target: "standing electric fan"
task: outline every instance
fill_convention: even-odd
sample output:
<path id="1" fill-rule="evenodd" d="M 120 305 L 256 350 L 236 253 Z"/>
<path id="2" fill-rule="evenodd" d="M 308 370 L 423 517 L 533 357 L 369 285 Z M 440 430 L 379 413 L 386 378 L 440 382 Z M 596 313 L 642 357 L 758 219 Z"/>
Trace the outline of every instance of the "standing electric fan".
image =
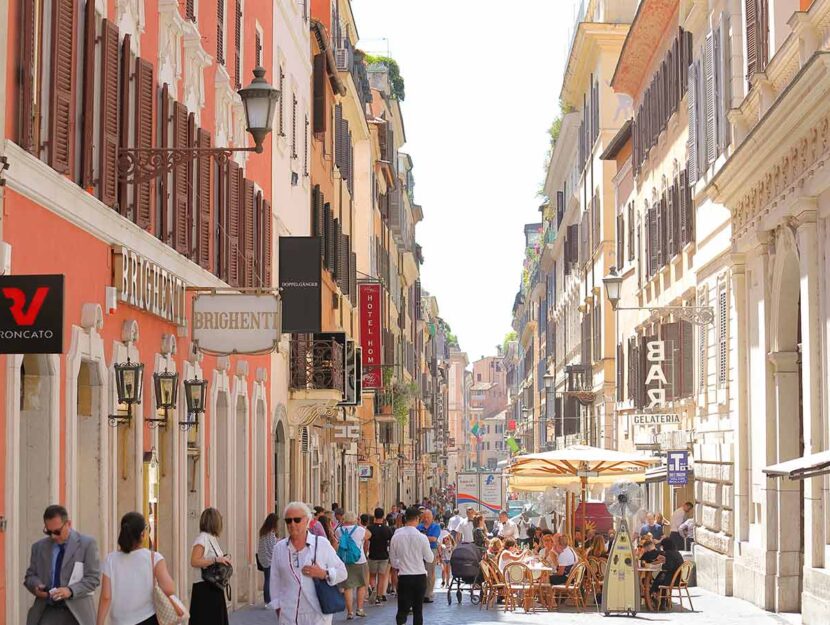
<path id="1" fill-rule="evenodd" d="M 601 610 L 607 617 L 612 613 L 623 613 L 633 616 L 640 610 L 640 584 L 634 548 L 626 519 L 633 516 L 642 508 L 643 494 L 641 489 L 637 484 L 629 482 L 619 482 L 604 490 L 604 500 L 609 513 L 617 519 L 616 537 L 609 553 L 603 585 L 602 603 Z"/>

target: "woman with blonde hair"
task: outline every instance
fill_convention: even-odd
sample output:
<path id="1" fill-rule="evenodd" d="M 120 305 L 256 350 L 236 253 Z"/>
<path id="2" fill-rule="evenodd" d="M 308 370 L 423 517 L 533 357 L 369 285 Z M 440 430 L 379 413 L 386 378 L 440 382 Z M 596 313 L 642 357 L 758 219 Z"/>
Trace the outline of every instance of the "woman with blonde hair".
<path id="1" fill-rule="evenodd" d="M 200 577 L 204 570 L 216 564 L 230 565 L 230 554 L 225 554 L 219 545 L 218 540 L 223 528 L 222 514 L 216 509 L 211 507 L 204 510 L 201 515 L 199 525 L 200 532 L 193 544 L 190 561 L 193 568 L 199 569 Z M 189 625 L 225 625 L 229 623 L 225 598 L 225 592 L 217 586 L 201 579 L 192 585 Z"/>
<path id="2" fill-rule="evenodd" d="M 357 523 L 357 517 L 354 512 L 348 511 L 343 514 L 343 522 L 335 531 L 335 538 L 337 542 L 337 554 L 346 565 L 347 579 L 340 584 L 345 596 L 347 615 L 347 621 L 355 617 L 365 617 L 366 615 L 363 609 L 366 593 L 366 577 L 365 572 L 367 560 L 364 547 L 367 536 L 367 530 Z M 359 552 L 352 554 L 344 545 L 348 540 L 358 547 Z"/>
<path id="3" fill-rule="evenodd" d="M 593 538 L 589 546 L 588 551 L 588 555 L 599 558 L 607 558 L 607 554 L 605 544 L 605 539 L 601 535 L 597 534 Z"/>

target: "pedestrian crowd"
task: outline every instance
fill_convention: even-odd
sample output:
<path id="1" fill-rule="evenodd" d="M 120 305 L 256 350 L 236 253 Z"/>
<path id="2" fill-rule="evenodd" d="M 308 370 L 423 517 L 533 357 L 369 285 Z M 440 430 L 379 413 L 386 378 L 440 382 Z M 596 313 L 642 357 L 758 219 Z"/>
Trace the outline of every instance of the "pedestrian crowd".
<path id="1" fill-rule="evenodd" d="M 332 614 L 345 611 L 347 620 L 366 616 L 365 606 L 381 604 L 397 594 L 397 625 L 403 625 L 412 612 L 414 625 L 423 624 L 423 604 L 432 603 L 438 574 L 443 588 L 451 585 L 453 553 L 472 549 L 478 560 L 487 558 L 502 571 L 510 562 L 537 562 L 551 569 L 550 583 L 563 584 L 579 558 L 607 559 L 614 539 L 614 529 L 602 536 L 589 527 L 584 537 L 578 529 L 573 536 L 535 527 L 522 515 L 512 519 L 502 510 L 489 532 L 482 515 L 469 506 L 462 517 L 456 509 L 424 499 L 420 504 L 407 506 L 401 501 L 388 512 L 378 506 L 371 514 L 357 514 L 332 503 L 331 509 L 293 501 L 282 510 L 286 538 L 279 539 L 279 517 L 269 513 L 259 530 L 255 564 L 263 574 L 264 606 L 275 611 L 277 621 L 283 625 L 330 625 Z M 232 573 L 231 556 L 221 548 L 222 514 L 214 508 L 205 508 L 200 517 L 199 532 L 192 545 L 190 563 L 200 578 L 192 585 L 189 609 L 175 595 L 175 585 L 162 555 L 152 548 L 147 522 L 139 512 L 126 513 L 121 520 L 117 548 L 100 564 L 95 540 L 76 531 L 64 506 L 50 505 L 43 514 L 45 538 L 34 544 L 23 584 L 35 597 L 25 625 L 175 625 L 186 621 L 193 625 L 227 625 Z M 692 504 L 688 501 L 672 513 L 668 529 L 661 514 L 648 514 L 640 530 L 636 556 L 641 562 L 662 564 L 651 591 L 670 580 L 683 561 L 680 553 L 693 538 Z M 101 587 L 97 611 L 92 594 Z"/>

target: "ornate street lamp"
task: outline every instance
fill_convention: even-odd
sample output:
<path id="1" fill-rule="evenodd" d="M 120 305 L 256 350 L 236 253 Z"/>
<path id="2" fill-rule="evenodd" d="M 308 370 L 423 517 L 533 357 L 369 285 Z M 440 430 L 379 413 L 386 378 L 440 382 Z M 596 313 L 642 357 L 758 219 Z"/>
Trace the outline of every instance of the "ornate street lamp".
<path id="1" fill-rule="evenodd" d="M 130 423 L 132 419 L 132 405 L 141 403 L 143 387 L 143 375 L 144 365 L 140 363 L 132 363 L 128 357 L 126 363 L 114 363 L 117 396 L 119 404 L 127 405 L 127 415 L 109 415 L 109 421 L 111 425 L 116 426 Z"/>
<path id="2" fill-rule="evenodd" d="M 213 158 L 220 165 L 226 164 L 233 152 L 251 152 L 262 153 L 264 139 L 271 132 L 274 112 L 281 93 L 264 79 L 265 69 L 258 67 L 253 70 L 255 77 L 248 86 L 237 91 L 244 106 L 248 131 L 254 140 L 254 147 L 233 147 L 199 148 L 187 147 L 165 148 L 123 148 L 119 150 L 118 169 L 120 179 L 125 182 L 139 183 L 148 181 L 171 172 L 177 167 L 201 157 Z"/>
<path id="3" fill-rule="evenodd" d="M 163 417 L 150 418 L 145 420 L 150 424 L 150 427 L 165 426 L 168 420 L 169 411 L 175 408 L 177 404 L 179 375 L 175 372 L 171 373 L 165 368 L 165 372 L 155 372 L 153 376 L 155 396 L 155 400 L 157 413 L 163 413 Z"/>
<path id="4" fill-rule="evenodd" d="M 178 422 L 181 430 L 185 431 L 189 429 L 194 425 L 198 427 L 198 416 L 205 412 L 205 402 L 206 396 L 207 380 L 196 378 L 184 381 L 185 391 L 185 396 L 187 411 L 186 420 Z"/>
<path id="5" fill-rule="evenodd" d="M 621 297 L 622 277 L 617 274 L 616 268 L 612 267 L 608 276 L 603 278 L 607 298 L 613 310 L 649 311 L 653 315 L 673 314 L 678 318 L 702 326 L 712 324 L 714 320 L 714 309 L 710 306 L 659 306 L 637 307 L 619 307 L 618 303 Z"/>

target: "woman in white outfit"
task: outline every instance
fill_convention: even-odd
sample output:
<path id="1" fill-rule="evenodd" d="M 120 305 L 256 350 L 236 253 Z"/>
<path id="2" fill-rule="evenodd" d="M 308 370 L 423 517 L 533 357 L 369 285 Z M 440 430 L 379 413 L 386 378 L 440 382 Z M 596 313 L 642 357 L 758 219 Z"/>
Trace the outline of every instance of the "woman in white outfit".
<path id="1" fill-rule="evenodd" d="M 322 539 L 307 531 L 312 515 L 310 508 L 303 502 L 292 502 L 286 506 L 283 515 L 287 528 L 288 537 L 279 541 L 274 548 L 271 564 L 270 581 L 271 602 L 267 605 L 275 610 L 280 625 L 331 625 L 332 615 L 323 615 L 315 590 L 314 578 L 324 580 L 333 587 L 347 579 L 346 566 L 339 558 L 328 540 Z"/>

